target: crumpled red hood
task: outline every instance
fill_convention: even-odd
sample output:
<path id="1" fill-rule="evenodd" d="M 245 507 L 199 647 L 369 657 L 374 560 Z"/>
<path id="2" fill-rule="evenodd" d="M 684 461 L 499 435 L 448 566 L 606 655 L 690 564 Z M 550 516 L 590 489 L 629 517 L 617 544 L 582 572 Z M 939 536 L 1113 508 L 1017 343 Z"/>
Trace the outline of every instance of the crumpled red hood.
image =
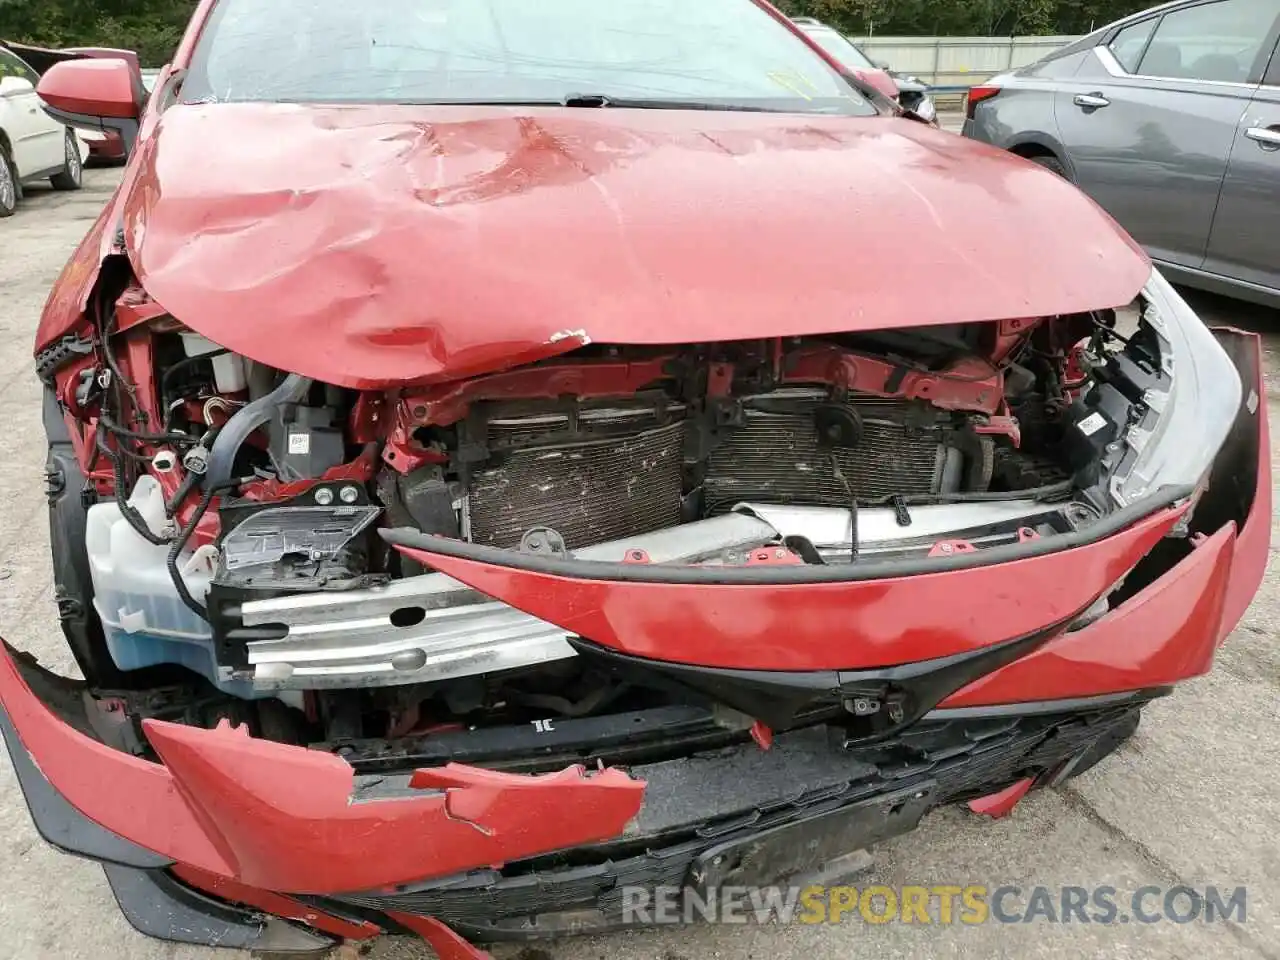
<path id="1" fill-rule="evenodd" d="M 772 337 L 1046 315 L 1117 306 L 1131 301 L 1150 275 L 1148 258 L 1105 214 L 1071 185 L 1017 158 L 907 120 L 719 112 L 441 107 L 327 107 L 213 104 L 172 107 L 140 149 L 140 175 L 124 207 L 128 251 L 143 285 L 175 318 L 250 359 L 356 389 L 458 378 L 562 353 L 586 343 L 659 344 Z"/>

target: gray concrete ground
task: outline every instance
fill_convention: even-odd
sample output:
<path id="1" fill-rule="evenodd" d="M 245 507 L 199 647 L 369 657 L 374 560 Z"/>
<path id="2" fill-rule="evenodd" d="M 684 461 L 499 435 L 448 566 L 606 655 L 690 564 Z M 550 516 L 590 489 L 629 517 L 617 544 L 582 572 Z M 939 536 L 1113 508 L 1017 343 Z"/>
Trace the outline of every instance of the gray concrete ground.
<path id="1" fill-rule="evenodd" d="M 871 926 L 854 921 L 835 927 L 703 927 L 560 942 L 532 951 L 502 950 L 498 956 L 526 960 L 644 960 L 841 960 L 853 956 L 889 958 L 1006 957 L 1280 957 L 1280 856 L 1273 826 L 1280 820 L 1276 744 L 1280 734 L 1280 654 L 1274 642 L 1280 622 L 1280 575 L 1273 569 L 1245 621 L 1223 650 L 1215 672 L 1150 707 L 1139 734 L 1114 757 L 1062 791 L 1033 794 L 1007 821 L 988 822 L 954 808 L 933 814 L 913 833 L 878 849 L 871 878 L 890 884 L 1107 885 L 1131 892 L 1142 884 L 1248 886 L 1248 917 L 1245 925 L 1089 925 Z M 48 287 L 117 179 L 112 171 L 90 171 L 81 194 L 37 193 L 0 230 L 0 491 L 0 634 L 58 668 L 71 668 L 54 616 L 41 468 L 45 451 L 29 346 Z M 57 854 L 37 838 L 5 756 L 0 761 L 0 958 L 130 958 L 134 960 L 230 960 L 235 954 L 163 944 L 136 935 L 119 916 L 98 866 Z M 1266 335 L 1272 423 L 1280 423 L 1280 314 L 1199 295 L 1194 301 L 1207 317 L 1259 330 Z M 387 938 L 368 954 L 378 960 L 429 957 L 425 947 Z"/>

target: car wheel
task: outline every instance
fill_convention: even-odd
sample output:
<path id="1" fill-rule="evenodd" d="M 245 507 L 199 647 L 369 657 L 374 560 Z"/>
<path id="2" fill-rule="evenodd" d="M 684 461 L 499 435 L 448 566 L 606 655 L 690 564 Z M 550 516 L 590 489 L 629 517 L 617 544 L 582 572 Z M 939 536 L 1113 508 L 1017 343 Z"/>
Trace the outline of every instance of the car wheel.
<path id="1" fill-rule="evenodd" d="M 1064 164 L 1055 157 L 1046 155 L 1038 155 L 1027 158 L 1032 162 L 1054 173 L 1063 179 L 1070 180 L 1070 176 Z"/>
<path id="2" fill-rule="evenodd" d="M 73 132 L 67 129 L 64 140 L 64 165 L 62 170 L 49 179 L 55 190 L 77 190 L 81 188 L 83 173 L 83 164 L 78 141 Z"/>
<path id="3" fill-rule="evenodd" d="M 0 219 L 12 216 L 16 209 L 18 193 L 16 175 L 6 150 L 0 147 Z"/>

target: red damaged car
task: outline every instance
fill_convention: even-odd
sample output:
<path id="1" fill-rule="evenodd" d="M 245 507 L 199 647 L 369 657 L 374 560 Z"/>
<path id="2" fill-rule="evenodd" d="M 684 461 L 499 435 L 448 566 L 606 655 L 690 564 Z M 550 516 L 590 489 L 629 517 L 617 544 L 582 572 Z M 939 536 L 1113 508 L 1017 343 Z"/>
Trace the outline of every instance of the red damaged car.
<path id="1" fill-rule="evenodd" d="M 990 814 L 1091 767 L 1134 731 L 1144 704 L 1207 670 L 1260 583 L 1271 523 L 1268 435 L 1255 337 L 1209 331 L 1130 239 L 1082 193 L 1035 165 L 922 124 L 858 87 L 763 0 L 388 0 L 382 3 L 208 0 L 145 106 L 124 60 L 76 60 L 51 67 L 38 89 L 63 121 L 120 133 L 131 152 L 122 183 L 57 283 L 38 329 L 35 366 L 47 387 L 48 479 L 59 616 L 85 680 L 61 679 L 12 649 L 0 661 L 1 725 L 37 826 L 54 845 L 100 862 L 129 921 L 159 938 L 288 952 L 389 932 L 420 932 L 447 958 L 479 956 L 468 944 L 617 927 L 626 888 L 763 884 L 808 875 L 850 851 L 913 828 L 937 805 L 965 801 Z"/>

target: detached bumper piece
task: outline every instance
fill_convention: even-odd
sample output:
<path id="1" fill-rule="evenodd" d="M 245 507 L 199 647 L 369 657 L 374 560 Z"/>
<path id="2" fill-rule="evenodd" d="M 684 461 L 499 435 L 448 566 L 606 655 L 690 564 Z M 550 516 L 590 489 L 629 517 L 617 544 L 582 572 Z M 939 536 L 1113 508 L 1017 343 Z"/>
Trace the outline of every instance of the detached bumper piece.
<path id="1" fill-rule="evenodd" d="M 611 770 L 585 781 L 579 770 L 533 777 L 454 766 L 400 776 L 356 775 L 346 766 L 349 807 L 368 810 L 407 809 L 413 820 L 380 820 L 379 829 L 414 847 L 419 881 L 377 881 L 343 891 L 332 871 L 315 869 L 309 882 L 297 870 L 328 850 L 351 868 L 342 850 L 356 850 L 312 788 L 308 767 L 331 756 L 257 741 L 230 731 L 188 731 L 216 745 L 174 765 L 185 779 L 144 817 L 119 818 L 109 806 L 95 824 L 59 791 L 27 752 L 27 738 L 42 739 L 30 713 L 15 723 L 0 709 L 0 725 L 40 831 L 70 852 L 102 860 L 120 907 L 136 929 L 168 940 L 297 953 L 393 930 L 419 933 L 451 957 L 483 957 L 464 941 L 522 940 L 621 927 L 623 888 L 766 883 L 817 876 L 830 861 L 911 829 L 937 805 L 986 796 L 1026 777 L 1042 783 L 1086 769 L 1132 733 L 1150 691 L 1120 698 L 984 710 L 939 710 L 890 740 L 852 746 L 823 726 L 779 735 L 768 751 L 742 744 L 632 767 L 630 778 Z M 221 818 L 200 826 L 210 850 L 223 853 L 223 865 L 214 871 L 188 862 L 201 848 L 175 831 L 175 816 L 160 813 L 194 782 L 195 760 L 242 773 L 239 788 L 223 785 L 213 790 L 228 805 L 244 804 L 260 750 L 268 748 L 277 771 L 275 809 L 291 808 L 306 832 L 288 831 L 285 846 L 251 831 L 258 856 L 243 858 L 241 841 Z M 100 750 L 113 755 L 114 772 L 100 774 L 134 809 L 142 802 L 125 771 L 140 763 L 164 776 L 165 768 L 112 751 L 55 717 L 24 683 L 44 687 L 48 674 L 3 658 L 0 686 L 8 710 L 38 709 L 69 738 L 60 754 L 75 763 Z M 423 789 L 443 791 L 452 823 L 494 843 L 490 856 L 466 849 L 472 865 L 458 870 L 458 838 L 414 801 Z M 602 821 L 595 791 L 627 798 L 620 818 Z M 384 855 L 369 866 L 392 878 L 398 869 L 375 836 L 364 836 L 365 848 Z M 548 823 L 566 824 L 585 840 L 547 833 Z M 518 820 L 494 816 L 511 802 L 523 805 Z M 69 781 L 64 766 L 54 762 L 49 771 L 61 784 Z M 159 738 L 170 764 L 179 740 Z M 41 689 L 66 709 L 72 699 Z M 218 810 L 205 790 L 200 808 Z M 542 790 L 557 803 L 545 807 L 537 798 Z M 144 788 L 165 793 L 159 777 Z M 289 861 L 268 867 L 267 856 Z"/>
<path id="2" fill-rule="evenodd" d="M 165 939 L 301 953 L 341 939 L 363 939 L 384 931 L 417 932 L 455 959 L 481 957 L 462 937 L 490 942 L 618 927 L 625 886 L 754 884 L 809 877 L 849 853 L 914 828 L 928 811 L 941 804 L 986 796 L 1028 776 L 1047 783 L 1066 770 L 1083 770 L 1133 732 L 1141 703 L 1159 691 L 1082 702 L 935 713 L 880 743 L 849 742 L 832 728 L 818 727 L 778 735 L 767 752 L 747 741 L 619 770 L 522 775 L 454 765 L 402 775 L 361 774 L 329 754 L 255 740 L 237 731 L 145 725 L 164 767 L 110 749 L 87 735 L 76 686 L 6 654 L 0 658 L 0 724 L 34 817 L 43 834 L 67 851 L 103 861 L 120 906 L 137 929 Z"/>
<path id="3" fill-rule="evenodd" d="M 540 776 L 505 774 L 454 765 L 414 773 L 409 791 L 393 798 L 353 802 L 354 776 L 351 766 L 336 756 L 249 737 L 247 730 L 223 726 L 210 730 L 147 720 L 142 727 L 164 766 L 119 752 L 86 735 L 78 684 L 58 678 L 27 662 L 23 671 L 8 653 L 0 658 L 0 697 L 11 724 L 10 751 L 39 756 L 38 771 L 74 809 L 87 812 L 105 830 L 172 861 L 264 890 L 317 893 L 397 883 L 603 840 L 618 835 L 640 807 L 644 786 L 616 769 L 589 774 L 580 767 Z M 66 722 L 45 706 L 49 701 L 82 713 Z M 43 690 L 46 699 L 35 696 L 31 684 Z"/>
<path id="4" fill-rule="evenodd" d="M 768 752 L 753 748 L 710 752 L 685 759 L 632 767 L 632 774 L 647 781 L 646 803 L 629 830 L 617 839 L 567 854 L 533 858 L 498 869 L 482 869 L 400 889 L 307 899 L 318 907 L 339 911 L 357 909 L 435 917 L 476 942 L 530 939 L 621 928 L 624 889 L 678 886 L 700 889 L 790 881 L 803 884 L 841 856 L 914 829 L 927 812 L 941 805 L 985 796 L 1027 775 L 1043 783 L 1068 764 L 1081 771 L 1129 737 L 1138 725 L 1140 697 L 1113 706 L 1091 707 L 1083 703 L 1072 713 L 927 719 L 902 737 L 878 747 L 843 750 L 819 729 L 779 735 Z M 382 789 L 394 789 L 393 781 L 382 781 Z"/>

